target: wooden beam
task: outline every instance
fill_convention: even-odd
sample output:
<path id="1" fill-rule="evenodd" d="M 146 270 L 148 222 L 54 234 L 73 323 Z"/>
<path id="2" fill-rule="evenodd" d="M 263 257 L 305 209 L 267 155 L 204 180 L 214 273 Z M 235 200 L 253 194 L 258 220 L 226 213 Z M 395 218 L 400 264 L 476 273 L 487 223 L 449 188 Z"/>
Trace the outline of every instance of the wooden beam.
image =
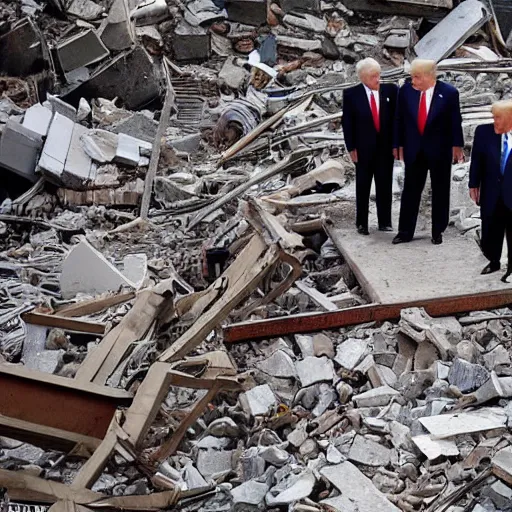
<path id="1" fill-rule="evenodd" d="M 136 294 L 135 292 L 126 292 L 122 293 L 118 293 L 105 297 L 92 299 L 83 301 L 69 305 L 64 306 L 58 309 L 55 314 L 61 317 L 71 318 L 72 317 L 77 317 L 90 315 L 98 313 L 106 309 L 123 303 L 135 298 Z"/>
<path id="2" fill-rule="evenodd" d="M 3 436 L 19 440 L 42 448 L 46 450 L 53 450 L 67 452 L 73 451 L 78 444 L 83 448 L 82 453 L 87 452 L 91 455 L 97 447 L 101 444 L 101 439 L 82 435 L 21 420 L 0 415 L 0 436 Z"/>
<path id="3" fill-rule="evenodd" d="M 294 284 L 299 290 L 307 295 L 312 299 L 315 304 L 319 306 L 326 311 L 337 311 L 339 308 L 326 296 L 317 290 L 308 286 L 304 282 L 298 281 Z"/>
<path id="4" fill-rule="evenodd" d="M 330 329 L 376 321 L 396 320 L 400 318 L 400 313 L 402 309 L 413 307 L 424 307 L 427 313 L 432 316 L 446 316 L 465 312 L 485 310 L 499 308 L 512 304 L 512 289 L 448 297 L 442 297 L 433 299 L 419 300 L 389 304 L 372 304 L 335 311 L 320 313 L 307 313 L 258 321 L 250 321 L 226 326 L 223 330 L 224 340 L 228 343 L 258 339 L 271 338 L 286 335 L 314 332 L 326 329 Z"/>
<path id="5" fill-rule="evenodd" d="M 73 319 L 54 315 L 33 312 L 23 313 L 21 317 L 23 321 L 30 324 L 53 328 L 59 328 L 68 331 L 72 331 L 93 334 L 103 335 L 105 332 L 105 324 Z"/>

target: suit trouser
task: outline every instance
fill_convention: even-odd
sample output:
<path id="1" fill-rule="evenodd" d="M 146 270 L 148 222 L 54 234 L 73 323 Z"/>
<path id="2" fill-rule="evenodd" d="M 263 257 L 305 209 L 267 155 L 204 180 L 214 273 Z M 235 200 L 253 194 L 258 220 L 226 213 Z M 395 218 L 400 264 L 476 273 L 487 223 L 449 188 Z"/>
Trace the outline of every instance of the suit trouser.
<path id="1" fill-rule="evenodd" d="M 394 159 L 390 149 L 384 150 L 376 149 L 369 159 L 366 155 L 358 155 L 359 162 L 356 165 L 356 225 L 368 228 L 368 219 L 369 201 L 371 189 L 372 179 L 375 179 L 376 201 L 378 221 L 379 227 L 392 226 L 391 214 L 392 198 L 393 166 Z"/>
<path id="2" fill-rule="evenodd" d="M 451 158 L 445 162 L 431 165 L 421 150 L 414 162 L 405 166 L 405 173 L 404 188 L 402 193 L 399 223 L 399 232 L 403 237 L 412 238 L 415 232 L 421 199 L 425 184 L 428 171 L 430 171 L 432 194 L 432 235 L 437 236 L 443 233 L 448 226 L 450 209 L 451 165 Z"/>
<path id="3" fill-rule="evenodd" d="M 481 213 L 482 220 L 481 233 L 481 247 L 483 253 L 489 261 L 494 261 L 498 262 L 501 258 L 504 238 L 506 234 L 509 257 L 509 262 L 512 257 L 512 211 L 506 207 L 501 196 L 500 196 L 495 207 L 492 212 L 486 213 Z"/>

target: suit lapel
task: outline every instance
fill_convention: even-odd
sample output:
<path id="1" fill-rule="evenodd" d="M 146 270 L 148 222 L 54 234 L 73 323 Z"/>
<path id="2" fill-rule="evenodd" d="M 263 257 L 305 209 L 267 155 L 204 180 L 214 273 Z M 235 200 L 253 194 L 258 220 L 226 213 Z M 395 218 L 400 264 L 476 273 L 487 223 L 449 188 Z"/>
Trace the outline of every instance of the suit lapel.
<path id="1" fill-rule="evenodd" d="M 439 92 L 439 82 L 437 81 L 433 91 L 431 102 L 428 114 L 426 123 L 428 125 L 437 113 L 439 105 L 442 100 L 442 96 Z"/>
<path id="2" fill-rule="evenodd" d="M 496 134 L 493 129 L 492 136 L 493 142 L 491 146 L 492 148 L 493 156 L 497 164 L 497 168 L 500 175 L 501 173 L 501 164 L 502 142 L 502 136 L 498 134 Z"/>
<path id="3" fill-rule="evenodd" d="M 383 89 L 381 84 L 379 91 L 379 115 L 381 124 L 381 128 L 383 126 L 384 122 L 385 109 L 387 108 L 387 99 L 388 99 L 383 92 Z"/>
<path id="4" fill-rule="evenodd" d="M 364 107 L 363 107 L 373 120 L 373 117 L 370 106 L 366 89 L 364 85 L 365 84 L 360 84 L 360 90 L 361 102 L 366 106 Z"/>

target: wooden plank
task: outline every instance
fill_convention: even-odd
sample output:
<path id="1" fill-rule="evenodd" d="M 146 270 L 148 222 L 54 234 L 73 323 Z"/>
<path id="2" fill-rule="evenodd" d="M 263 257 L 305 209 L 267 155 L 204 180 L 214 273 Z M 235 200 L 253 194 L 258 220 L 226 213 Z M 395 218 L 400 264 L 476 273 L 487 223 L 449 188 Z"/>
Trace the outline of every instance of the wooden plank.
<path id="1" fill-rule="evenodd" d="M 91 454 L 101 443 L 101 439 L 96 438 L 45 426 L 28 422 L 13 418 L 8 417 L 0 414 L 0 436 L 3 436 L 15 439 L 38 446 L 46 450 L 53 450 L 65 452 L 69 452 L 73 450 L 76 445 L 80 445 Z"/>
<path id="2" fill-rule="evenodd" d="M 67 331 L 71 331 L 102 335 L 105 333 L 105 324 L 80 320 L 75 320 L 70 318 L 62 317 L 58 315 L 53 315 L 31 312 L 22 314 L 22 320 L 28 323 L 53 328 L 59 328 Z"/>
<path id="3" fill-rule="evenodd" d="M 492 469 L 494 474 L 499 478 L 505 481 L 508 485 L 512 486 L 512 448 L 510 446 L 501 450 L 496 454 L 492 460 Z"/>
<path id="4" fill-rule="evenodd" d="M 136 294 L 135 292 L 125 292 L 123 293 L 117 293 L 107 297 L 97 298 L 83 301 L 62 307 L 57 310 L 55 314 L 59 316 L 68 318 L 84 316 L 95 314 L 109 308 L 123 303 L 135 298 Z"/>
<path id="5" fill-rule="evenodd" d="M 226 326 L 223 330 L 224 341 L 229 343 L 257 339 L 271 338 L 286 335 L 313 332 L 376 321 L 396 320 L 400 318 L 400 313 L 402 309 L 414 307 L 424 307 L 427 313 L 432 316 L 446 316 L 466 312 L 500 308 L 512 304 L 512 289 L 480 293 L 433 299 L 419 300 L 390 304 L 371 304 L 331 312 L 317 313 L 307 313 L 265 320 L 243 322 Z"/>
<path id="6" fill-rule="evenodd" d="M 55 481 L 47 480 L 24 473 L 11 471 L 0 469 L 0 482 L 2 486 L 6 488 L 9 496 L 13 501 L 49 503 L 54 503 L 60 500 L 69 500 L 79 504 L 87 504 L 105 498 L 102 494 L 85 489 L 73 489 L 69 486 Z"/>
<path id="7" fill-rule="evenodd" d="M 329 300 L 329 298 L 317 290 L 308 286 L 304 283 L 300 281 L 296 281 L 295 285 L 299 290 L 306 294 L 312 299 L 314 303 L 322 308 L 326 311 L 337 311 L 339 308 L 334 303 Z"/>
<path id="8" fill-rule="evenodd" d="M 97 348 L 89 353 L 78 370 L 74 380 L 78 382 L 94 382 L 98 384 L 104 384 L 120 363 L 131 344 L 143 338 L 157 317 L 161 308 L 172 298 L 171 292 L 174 280 L 168 279 L 159 283 L 156 287 L 139 292 L 136 300 L 132 308 L 123 318 L 120 323 L 105 336 Z"/>
<path id="9" fill-rule="evenodd" d="M 160 356 L 159 361 L 171 361 L 180 359 L 184 357 L 202 342 L 215 326 L 219 325 L 240 302 L 253 292 L 274 263 L 278 262 L 279 254 L 279 249 L 276 245 L 268 249 L 262 238 L 258 235 L 254 235 L 250 242 L 218 280 L 226 282 L 228 286 L 226 290 L 213 306 L 207 311 L 168 349 Z"/>

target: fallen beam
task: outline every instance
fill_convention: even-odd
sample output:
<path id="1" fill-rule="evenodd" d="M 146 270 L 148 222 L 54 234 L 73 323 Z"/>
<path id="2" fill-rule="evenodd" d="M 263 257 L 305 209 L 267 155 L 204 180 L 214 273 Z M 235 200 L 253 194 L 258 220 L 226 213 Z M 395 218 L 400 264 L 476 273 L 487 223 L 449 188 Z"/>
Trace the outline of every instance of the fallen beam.
<path id="1" fill-rule="evenodd" d="M 34 312 L 29 312 L 22 315 L 22 320 L 27 323 L 52 328 L 58 328 L 69 331 L 103 335 L 105 332 L 105 324 L 78 320 L 57 315 L 53 315 Z"/>
<path id="2" fill-rule="evenodd" d="M 118 293 L 105 297 L 92 299 L 83 301 L 65 306 L 64 306 L 56 311 L 56 315 L 67 318 L 77 317 L 91 315 L 102 311 L 109 308 L 126 302 L 136 297 L 136 292 L 125 292 L 123 293 Z"/>
<path id="3" fill-rule="evenodd" d="M 395 320 L 399 319 L 401 310 L 413 307 L 423 307 L 429 315 L 436 317 L 445 316 L 473 311 L 493 309 L 503 307 L 512 303 L 512 290 L 500 290 L 496 291 L 431 299 L 389 304 L 372 304 L 335 311 L 322 313 L 307 313 L 258 321 L 248 321 L 226 326 L 223 330 L 224 340 L 228 343 L 258 339 L 272 338 L 279 336 L 312 332 L 377 321 Z"/>
<path id="4" fill-rule="evenodd" d="M 7 417 L 99 439 L 103 439 L 118 406 L 126 406 L 132 403 L 132 395 L 125 391 L 92 384 L 81 384 L 72 379 L 27 369 L 21 366 L 2 364 L 0 368 L 0 411 Z"/>

